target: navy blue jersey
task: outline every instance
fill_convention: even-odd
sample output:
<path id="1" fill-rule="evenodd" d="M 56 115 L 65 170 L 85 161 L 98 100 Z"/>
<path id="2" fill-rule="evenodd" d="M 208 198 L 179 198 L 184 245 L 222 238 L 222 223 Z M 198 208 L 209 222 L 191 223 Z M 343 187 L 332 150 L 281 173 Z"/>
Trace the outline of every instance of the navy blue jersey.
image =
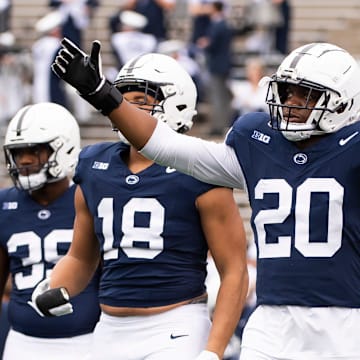
<path id="1" fill-rule="evenodd" d="M 206 260 L 208 247 L 201 226 L 200 217 L 195 204 L 197 197 L 213 188 L 214 186 L 203 183 L 187 175 L 181 174 L 174 169 L 153 164 L 137 174 L 133 174 L 122 159 L 122 155 L 127 154 L 130 149 L 127 145 L 118 142 L 93 145 L 82 150 L 74 179 L 80 185 L 85 197 L 89 210 L 93 214 L 96 234 L 103 254 L 103 264 L 99 295 L 101 303 L 112 306 L 127 307 L 150 307 L 167 305 L 198 296 L 205 292 Z"/>
<path id="2" fill-rule="evenodd" d="M 251 206 L 253 211 L 251 221 L 258 249 L 258 271 L 257 294 L 259 304 L 318 306 L 360 307 L 360 126 L 359 122 L 343 128 L 337 132 L 321 137 L 318 142 L 302 151 L 294 143 L 286 140 L 280 132 L 272 129 L 268 126 L 269 116 L 263 113 L 255 113 L 239 118 L 236 122 L 226 141 L 234 149 L 245 176 Z"/>
<path id="3" fill-rule="evenodd" d="M 0 190 L 0 245 L 8 254 L 10 261 L 10 271 L 12 275 L 12 288 L 9 306 L 9 320 L 12 327 L 17 331 L 30 336 L 48 338 L 71 337 L 92 332 L 100 313 L 97 295 L 98 281 L 96 277 L 82 293 L 71 300 L 75 310 L 72 314 L 61 317 L 43 318 L 38 315 L 33 308 L 27 304 L 36 285 L 50 274 L 51 270 L 62 256 L 66 254 L 72 240 L 74 213 L 74 191 L 76 186 L 72 185 L 65 194 L 51 204 L 45 207 L 34 201 L 27 192 L 12 188 Z"/>

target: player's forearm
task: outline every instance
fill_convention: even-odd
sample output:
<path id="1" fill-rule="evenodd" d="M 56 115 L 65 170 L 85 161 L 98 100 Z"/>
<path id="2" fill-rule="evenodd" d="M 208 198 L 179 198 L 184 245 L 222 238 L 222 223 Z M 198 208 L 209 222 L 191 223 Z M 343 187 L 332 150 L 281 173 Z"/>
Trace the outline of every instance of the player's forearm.
<path id="1" fill-rule="evenodd" d="M 51 276 L 50 287 L 53 288 L 65 287 L 71 297 L 78 295 L 82 290 L 84 290 L 90 281 L 94 274 L 98 265 L 98 262 L 86 263 L 70 255 L 67 255 L 61 258 L 52 271 Z"/>
<path id="2" fill-rule="evenodd" d="M 119 107 L 110 113 L 109 117 L 112 123 L 121 130 L 121 131 L 132 144 L 138 149 L 142 149 L 147 142 L 151 136 L 157 124 L 157 120 L 148 114 L 148 113 L 130 105 L 126 100 L 123 100 Z"/>
<path id="3" fill-rule="evenodd" d="M 217 353 L 220 359 L 222 359 L 224 351 L 232 336 L 239 321 L 246 299 L 248 280 L 248 275 L 247 270 L 245 267 L 241 273 L 240 273 L 225 277 L 222 281 L 219 290 L 212 320 L 212 326 L 206 348 L 208 350 Z"/>

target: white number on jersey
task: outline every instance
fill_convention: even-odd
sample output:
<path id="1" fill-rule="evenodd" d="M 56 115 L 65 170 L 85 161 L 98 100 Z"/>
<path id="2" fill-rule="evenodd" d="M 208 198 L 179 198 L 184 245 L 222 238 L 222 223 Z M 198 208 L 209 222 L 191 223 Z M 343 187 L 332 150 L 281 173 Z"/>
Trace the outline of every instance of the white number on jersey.
<path id="1" fill-rule="evenodd" d="M 162 252 L 164 245 L 164 241 L 161 235 L 164 229 L 165 213 L 164 207 L 154 198 L 132 198 L 124 207 L 121 222 L 121 229 L 124 234 L 120 242 L 120 246 L 126 255 L 131 258 L 141 258 L 152 259 Z M 104 238 L 104 260 L 114 259 L 118 259 L 118 249 L 113 247 L 114 245 L 113 225 L 114 221 L 113 206 L 113 198 L 103 198 L 100 202 L 98 208 L 98 216 L 103 219 L 102 230 Z M 135 212 L 144 212 L 149 213 L 149 227 L 139 227 L 135 226 Z M 140 243 L 144 243 L 145 247 L 134 247 Z"/>
<path id="2" fill-rule="evenodd" d="M 331 257 L 340 249 L 342 240 L 343 216 L 343 206 L 344 188 L 334 178 L 308 178 L 296 189 L 294 222 L 295 224 L 295 231 L 294 246 L 304 257 Z M 271 193 L 278 194 L 279 202 L 277 209 L 272 209 L 260 210 L 256 216 L 254 222 L 258 238 L 259 258 L 266 258 L 287 257 L 291 256 L 291 236 L 279 236 L 276 243 L 266 243 L 266 236 L 265 225 L 283 223 L 291 212 L 293 190 L 289 184 L 283 179 L 261 179 L 255 187 L 255 199 L 263 199 L 264 194 Z M 310 242 L 309 236 L 309 232 L 311 201 L 311 194 L 317 192 L 329 193 L 329 201 L 327 233 L 324 233 L 324 241 L 320 242 Z"/>
<path id="3" fill-rule="evenodd" d="M 16 252 L 19 247 L 26 247 L 27 256 L 21 259 L 23 268 L 31 266 L 31 271 L 25 274 L 21 271 L 14 274 L 14 281 L 16 286 L 19 290 L 31 288 L 35 287 L 39 282 L 50 275 L 52 269 L 47 269 L 45 273 L 45 262 L 53 263 L 55 265 L 62 256 L 57 252 L 57 244 L 66 242 L 71 243 L 73 231 L 72 229 L 53 230 L 43 238 L 43 251 L 42 248 L 42 240 L 36 233 L 32 231 L 17 233 L 13 234 L 7 243 L 9 255 Z"/>

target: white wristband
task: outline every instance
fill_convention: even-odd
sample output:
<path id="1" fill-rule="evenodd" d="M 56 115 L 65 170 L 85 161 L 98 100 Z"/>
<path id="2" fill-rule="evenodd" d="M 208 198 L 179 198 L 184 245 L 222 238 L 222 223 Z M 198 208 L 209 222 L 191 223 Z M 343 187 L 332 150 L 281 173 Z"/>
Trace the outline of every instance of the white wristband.
<path id="1" fill-rule="evenodd" d="M 213 352 L 207 350 L 203 350 L 196 358 L 195 360 L 220 360 L 217 354 Z"/>

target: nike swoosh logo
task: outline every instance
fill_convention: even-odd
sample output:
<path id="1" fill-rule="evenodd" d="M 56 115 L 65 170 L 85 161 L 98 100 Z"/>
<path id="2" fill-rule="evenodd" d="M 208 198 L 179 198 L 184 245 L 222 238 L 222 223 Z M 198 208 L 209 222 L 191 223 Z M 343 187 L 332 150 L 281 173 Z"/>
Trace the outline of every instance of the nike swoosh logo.
<path id="1" fill-rule="evenodd" d="M 177 339 L 177 338 L 189 336 L 188 334 L 176 335 L 171 334 L 170 337 L 170 339 Z"/>
<path id="2" fill-rule="evenodd" d="M 346 138 L 343 138 L 339 140 L 339 145 L 342 146 L 346 145 L 350 140 L 359 134 L 359 132 L 357 131 L 355 132 Z"/>
<path id="3" fill-rule="evenodd" d="M 176 171 L 176 169 L 169 167 L 167 167 L 165 171 L 167 172 L 165 173 L 172 173 Z"/>

